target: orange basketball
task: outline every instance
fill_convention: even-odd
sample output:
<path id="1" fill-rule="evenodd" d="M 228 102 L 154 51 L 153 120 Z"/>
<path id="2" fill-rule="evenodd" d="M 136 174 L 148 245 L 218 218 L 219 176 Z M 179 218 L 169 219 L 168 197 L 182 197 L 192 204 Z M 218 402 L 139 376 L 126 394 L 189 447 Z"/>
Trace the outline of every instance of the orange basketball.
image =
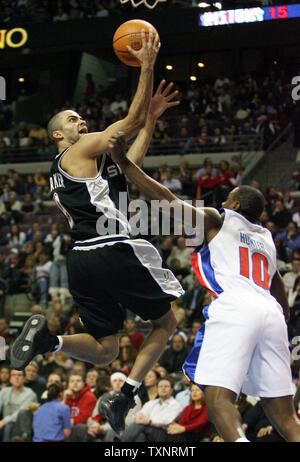
<path id="1" fill-rule="evenodd" d="M 149 32 L 151 28 L 155 36 L 159 32 L 148 22 L 143 20 L 135 19 L 134 20 L 130 20 L 120 25 L 116 31 L 113 38 L 113 45 L 114 51 L 118 58 L 124 63 L 129 66 L 140 67 L 140 62 L 127 50 L 127 45 L 131 46 L 135 50 L 139 50 L 142 46 L 141 32 L 143 28 L 145 30 L 146 40 L 148 40 L 149 36 Z"/>

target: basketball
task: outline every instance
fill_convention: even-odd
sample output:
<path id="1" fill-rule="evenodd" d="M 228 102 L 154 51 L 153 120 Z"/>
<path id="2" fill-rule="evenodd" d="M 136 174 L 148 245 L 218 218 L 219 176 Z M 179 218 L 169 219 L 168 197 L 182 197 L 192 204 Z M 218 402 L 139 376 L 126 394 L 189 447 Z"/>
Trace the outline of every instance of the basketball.
<path id="1" fill-rule="evenodd" d="M 148 22 L 143 20 L 136 19 L 130 20 L 120 25 L 116 31 L 113 38 L 113 45 L 114 51 L 118 58 L 124 63 L 129 66 L 140 67 L 140 62 L 127 50 L 127 45 L 131 46 L 135 50 L 139 50 L 142 46 L 142 41 L 141 32 L 143 28 L 145 30 L 146 40 L 148 40 L 149 36 L 149 31 L 152 29 L 154 36 L 158 33 L 156 29 Z"/>

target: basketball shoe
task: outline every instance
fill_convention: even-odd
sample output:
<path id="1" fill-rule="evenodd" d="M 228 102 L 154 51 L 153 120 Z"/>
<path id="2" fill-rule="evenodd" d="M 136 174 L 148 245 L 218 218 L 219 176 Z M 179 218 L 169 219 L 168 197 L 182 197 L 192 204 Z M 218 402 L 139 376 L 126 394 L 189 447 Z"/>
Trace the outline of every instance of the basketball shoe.
<path id="1" fill-rule="evenodd" d="M 11 352 L 11 366 L 17 370 L 23 370 L 36 355 L 41 354 L 45 354 L 49 352 L 54 351 L 59 342 L 57 337 L 49 331 L 46 318 L 41 315 L 34 315 L 29 318 L 24 327 L 21 333 L 14 342 Z"/>
<path id="2" fill-rule="evenodd" d="M 118 434 L 125 429 L 125 419 L 128 412 L 131 408 L 135 407 L 136 403 L 134 398 L 130 399 L 124 393 L 120 392 L 100 401 L 98 408 L 98 411 L 101 416 L 106 418 L 109 422 L 113 430 Z"/>

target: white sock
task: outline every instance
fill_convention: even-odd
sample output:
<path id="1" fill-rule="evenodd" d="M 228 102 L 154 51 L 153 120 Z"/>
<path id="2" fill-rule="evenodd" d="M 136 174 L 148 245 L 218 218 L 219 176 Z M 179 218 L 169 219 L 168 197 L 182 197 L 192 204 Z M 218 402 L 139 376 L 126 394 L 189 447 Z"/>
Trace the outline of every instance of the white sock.
<path id="1" fill-rule="evenodd" d="M 57 336 L 58 340 L 59 340 L 59 344 L 55 347 L 54 352 L 60 351 L 63 345 L 63 341 L 62 336 Z"/>
<path id="2" fill-rule="evenodd" d="M 134 393 L 135 393 L 137 389 L 141 386 L 142 382 L 134 381 L 136 380 L 131 379 L 128 377 L 126 381 L 126 384 L 127 382 L 129 386 L 130 385 L 134 387 L 133 392 Z"/>
<path id="3" fill-rule="evenodd" d="M 235 442 L 251 442 L 245 437 L 240 437 L 242 438 L 238 438 Z"/>

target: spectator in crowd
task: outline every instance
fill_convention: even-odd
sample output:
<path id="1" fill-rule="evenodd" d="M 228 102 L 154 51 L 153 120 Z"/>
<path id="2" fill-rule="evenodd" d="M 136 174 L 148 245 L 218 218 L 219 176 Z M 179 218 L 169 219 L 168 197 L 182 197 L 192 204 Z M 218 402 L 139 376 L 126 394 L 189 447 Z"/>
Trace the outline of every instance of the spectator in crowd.
<path id="1" fill-rule="evenodd" d="M 179 402 L 183 409 L 184 408 L 190 404 L 190 384 L 189 379 L 184 375 L 186 374 L 182 373 L 182 376 L 180 381 L 175 383 L 174 389 L 175 395 L 175 399 Z"/>
<path id="2" fill-rule="evenodd" d="M 33 442 L 58 442 L 65 441 L 70 436 L 71 430 L 71 412 L 69 407 L 61 402 L 63 399 L 63 385 L 56 383 L 49 386 L 48 393 L 47 402 L 41 406 L 35 412 L 33 416 Z"/>
<path id="3" fill-rule="evenodd" d="M 217 176 L 214 176 L 211 165 L 207 164 L 204 174 L 199 176 L 197 183 L 197 187 L 196 198 L 199 198 L 205 201 L 205 206 L 209 206 L 213 203 L 214 199 L 213 193 L 218 184 L 218 180 Z"/>
<path id="4" fill-rule="evenodd" d="M 105 8 L 104 7 L 102 4 L 103 3 L 99 3 L 98 2 L 97 7 L 96 17 L 105 17 L 109 16 L 109 11 Z"/>
<path id="5" fill-rule="evenodd" d="M 110 110 L 112 114 L 116 115 L 121 112 L 122 113 L 127 113 L 128 107 L 127 102 L 124 98 L 123 100 L 121 94 L 117 94 L 114 101 L 110 104 Z"/>
<path id="6" fill-rule="evenodd" d="M 296 279 L 300 274 L 300 260 L 298 259 L 293 259 L 291 263 L 292 267 L 292 271 L 287 272 L 283 277 L 283 281 L 285 286 L 286 292 L 293 288 Z"/>
<path id="7" fill-rule="evenodd" d="M 182 297 L 182 305 L 186 313 L 186 318 L 187 326 L 190 327 L 193 322 L 196 318 L 201 320 L 204 319 L 202 314 L 203 304 L 205 293 L 205 289 L 201 285 L 196 275 L 193 275 L 193 288 L 186 291 Z"/>
<path id="8" fill-rule="evenodd" d="M 175 239 L 171 236 L 166 236 L 168 237 L 164 237 L 163 241 L 159 249 L 162 259 L 165 265 L 170 256 L 173 248 L 173 239 Z"/>
<path id="9" fill-rule="evenodd" d="M 283 230 L 288 224 L 291 220 L 291 213 L 289 210 L 284 207 L 283 201 L 284 200 L 280 199 L 275 201 L 275 207 L 272 213 L 272 220 L 279 229 L 279 230 Z"/>
<path id="10" fill-rule="evenodd" d="M 294 206 L 295 202 L 291 195 L 291 191 L 288 189 L 284 189 L 283 192 L 283 197 L 284 207 L 289 210 L 292 210 Z"/>
<path id="11" fill-rule="evenodd" d="M 112 395 L 119 392 L 127 377 L 123 372 L 117 372 L 112 374 L 110 378 L 111 390 L 108 392 L 101 395 L 96 404 L 92 413 L 92 415 L 88 420 L 86 425 L 79 424 L 73 427 L 71 435 L 68 441 L 71 442 L 84 442 L 113 441 L 117 434 L 112 429 L 109 423 L 101 417 L 101 402 Z M 132 423 L 133 416 L 141 409 L 141 402 L 139 398 L 135 396 L 136 406 L 130 410 L 125 420 L 125 428 Z"/>
<path id="12" fill-rule="evenodd" d="M 9 366 L 3 365 L 0 369 L 0 391 L 5 388 L 9 386 L 10 386 L 10 370 Z"/>
<path id="13" fill-rule="evenodd" d="M 130 442 L 162 442 L 166 441 L 167 433 L 166 429 L 169 424 L 177 419 L 181 413 L 182 409 L 179 403 L 172 397 L 173 387 L 171 380 L 166 377 L 159 380 L 158 385 L 158 394 L 159 398 L 146 402 L 141 411 L 136 414 L 134 418 L 134 422 L 127 428 L 121 436 L 115 439 L 115 441 Z"/>
<path id="14" fill-rule="evenodd" d="M 158 361 L 161 366 L 165 367 L 165 368 L 169 374 L 181 371 L 183 363 L 186 358 L 187 354 L 187 348 L 184 340 L 181 335 L 174 335 L 172 339 L 170 348 L 166 349 L 161 356 Z"/>
<path id="15" fill-rule="evenodd" d="M 27 214 L 27 215 L 31 215 L 34 214 L 35 208 L 35 207 L 31 193 L 26 193 L 24 197 L 24 203 L 22 204 L 21 211 Z"/>
<path id="16" fill-rule="evenodd" d="M 10 376 L 10 381 L 11 387 L 5 387 L 0 392 L 0 412 L 2 415 L 2 420 L 0 420 L 0 441 L 5 442 L 10 442 L 11 440 L 13 428 L 20 410 L 25 409 L 30 402 L 38 400 L 36 394 L 29 388 L 24 386 L 25 378 L 24 371 L 18 371 L 12 368 Z"/>
<path id="17" fill-rule="evenodd" d="M 86 363 L 82 361 L 75 361 L 75 362 L 72 368 L 71 373 L 77 374 L 83 376 L 81 377 L 85 377 L 86 373 Z"/>
<path id="18" fill-rule="evenodd" d="M 137 351 L 135 349 L 132 345 L 132 344 L 128 346 L 124 346 L 120 348 L 119 358 L 121 363 L 122 371 L 124 371 L 128 376 L 129 374 L 135 361 L 137 355 Z"/>
<path id="19" fill-rule="evenodd" d="M 156 399 L 158 396 L 157 384 L 160 377 L 159 373 L 155 370 L 151 369 L 146 375 L 142 385 L 138 391 L 138 395 L 141 400 L 142 405 L 149 401 Z"/>
<path id="20" fill-rule="evenodd" d="M 17 196 L 15 192 L 10 192 L 8 196 L 8 202 L 9 210 L 19 212 L 21 211 L 22 204 L 18 199 L 17 201 Z"/>
<path id="21" fill-rule="evenodd" d="M 262 407 L 261 401 L 257 401 L 255 405 L 248 409 L 244 415 L 242 420 L 247 439 L 252 442 L 283 442 L 284 440 L 273 428 Z"/>
<path id="22" fill-rule="evenodd" d="M 291 254 L 293 250 L 300 247 L 300 235 L 297 224 L 295 222 L 291 221 L 290 221 L 287 226 L 287 230 L 283 232 L 277 234 L 278 239 L 282 242 L 283 245 L 287 248 L 288 254 Z"/>
<path id="23" fill-rule="evenodd" d="M 61 232 L 57 229 L 51 231 L 52 242 L 48 236 L 45 241 L 52 243 L 53 253 L 53 260 L 50 271 L 49 292 L 52 296 L 59 294 L 63 303 L 65 303 L 67 299 L 71 299 L 71 295 L 69 291 L 67 271 L 66 262 L 66 255 L 68 251 L 72 247 L 72 243 L 70 235 Z"/>
<path id="24" fill-rule="evenodd" d="M 47 181 L 42 172 L 42 169 L 40 168 L 38 168 L 34 176 L 34 181 L 35 185 L 39 186 L 43 186 L 47 185 Z"/>
<path id="25" fill-rule="evenodd" d="M 194 319 L 193 323 L 192 324 L 190 332 L 188 336 L 187 344 L 188 350 L 190 350 L 194 343 L 196 335 L 198 331 L 201 327 L 203 321 L 199 319 Z"/>
<path id="26" fill-rule="evenodd" d="M 300 317 L 299 319 L 300 311 L 300 276 L 297 276 L 295 280 L 294 284 L 292 288 L 288 290 L 288 302 L 290 309 L 290 317 L 288 325 L 289 329 L 289 338 L 292 338 L 300 333 Z"/>
<path id="27" fill-rule="evenodd" d="M 39 297 L 39 302 L 46 305 L 48 300 L 48 292 L 50 272 L 52 264 L 52 262 L 50 259 L 50 255 L 45 251 L 40 251 L 38 258 L 38 262 L 35 268 L 35 276 L 36 280 L 35 282 Z"/>
<path id="28" fill-rule="evenodd" d="M 136 324 L 134 320 L 132 319 L 127 319 L 124 324 L 125 329 L 127 334 L 130 339 L 130 341 L 135 350 L 138 352 L 142 345 L 144 341 L 144 337 L 142 333 L 136 331 Z"/>
<path id="29" fill-rule="evenodd" d="M 180 193 L 182 189 L 182 185 L 180 181 L 177 177 L 175 177 L 172 169 L 170 168 L 167 169 L 166 179 L 164 180 L 163 181 L 163 185 L 170 190 L 175 194 L 180 194 Z"/>
<path id="30" fill-rule="evenodd" d="M 6 340 L 6 342 L 9 336 L 9 327 L 7 322 L 6 319 L 1 317 L 0 320 L 0 336 Z"/>
<path id="31" fill-rule="evenodd" d="M 171 253 L 168 259 L 167 260 L 167 264 L 170 264 L 172 259 L 176 259 L 180 262 L 180 266 L 181 268 L 190 267 L 191 263 L 191 248 L 186 247 L 186 241 L 184 237 L 181 236 L 177 238 L 176 245 L 173 246 Z"/>
<path id="32" fill-rule="evenodd" d="M 64 400 L 63 402 L 69 406 L 71 410 L 71 421 L 72 425 L 76 425 L 80 423 L 85 424 L 91 415 L 96 403 L 97 399 L 95 395 L 90 390 L 90 386 L 84 382 L 83 376 L 76 374 L 72 373 L 69 377 L 68 384 L 68 389 L 64 393 Z"/>
<path id="33" fill-rule="evenodd" d="M 166 441 L 174 443 L 182 442 L 184 443 L 209 441 L 210 433 L 210 424 L 207 418 L 205 400 L 203 391 L 196 385 L 192 385 L 190 392 L 190 404 L 183 409 L 179 422 L 173 422 L 169 425 L 167 430 L 168 436 Z"/>
<path id="34" fill-rule="evenodd" d="M 29 132 L 29 135 L 32 145 L 39 146 L 44 146 L 48 145 L 48 141 L 49 142 L 46 129 L 41 126 L 40 124 L 36 124 Z"/>
<path id="35" fill-rule="evenodd" d="M 10 231 L 7 235 L 8 240 L 8 244 L 10 247 L 21 246 L 25 243 L 26 239 L 26 235 L 25 232 L 21 231 L 19 225 L 17 224 L 12 224 L 10 227 Z"/>
<path id="36" fill-rule="evenodd" d="M 97 369 L 96 368 L 93 368 L 89 369 L 86 375 L 86 382 L 90 387 L 90 391 L 96 395 L 97 381 L 99 377 L 99 373 Z"/>
<path id="37" fill-rule="evenodd" d="M 37 397 L 38 401 L 40 401 L 42 393 L 44 392 L 46 387 L 45 382 L 45 381 L 38 376 L 38 365 L 35 361 L 31 361 L 25 368 L 25 383 L 24 381 L 25 386 L 32 389 L 35 393 Z"/>

